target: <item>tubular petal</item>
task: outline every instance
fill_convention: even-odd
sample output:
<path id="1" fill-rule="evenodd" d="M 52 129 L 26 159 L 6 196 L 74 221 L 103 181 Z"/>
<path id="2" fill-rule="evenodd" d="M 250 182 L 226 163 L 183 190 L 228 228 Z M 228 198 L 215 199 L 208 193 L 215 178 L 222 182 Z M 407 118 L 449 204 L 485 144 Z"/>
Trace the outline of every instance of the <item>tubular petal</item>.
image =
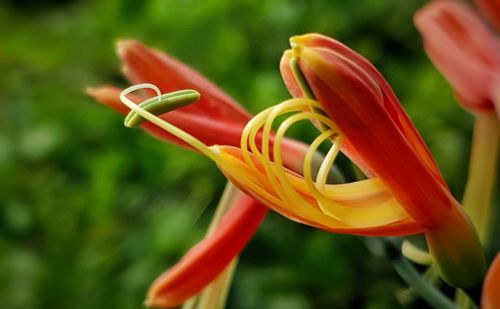
<path id="1" fill-rule="evenodd" d="M 155 280 L 148 293 L 146 304 L 153 307 L 173 307 L 177 306 L 198 293 L 219 274 L 244 247 L 260 224 L 267 210 L 268 209 L 258 204 L 250 196 L 243 195 L 232 209 L 224 216 L 218 229 L 195 246 L 175 265 Z"/>
<path id="2" fill-rule="evenodd" d="M 466 108 L 474 112 L 492 112 L 494 108 L 490 95 L 500 73 L 500 44 L 498 38 L 469 7 L 457 1 L 444 0 L 431 2 L 415 14 L 415 23 L 423 38 L 425 49 L 430 59 L 446 78 L 452 86 L 460 102 Z"/>
<path id="3" fill-rule="evenodd" d="M 294 53 L 290 50 L 286 50 L 283 55 L 280 61 L 280 71 L 284 82 L 286 86 L 292 97 L 297 98 L 303 98 L 304 96 L 300 87 L 297 81 L 294 76 L 293 72 L 290 66 L 290 62 L 293 57 L 294 59 Z"/>
<path id="4" fill-rule="evenodd" d="M 436 261 L 442 277 L 447 283 L 455 287 L 466 288 L 470 288 L 480 284 L 484 277 L 486 264 L 484 253 L 476 233 L 473 226 L 461 207 L 457 206 L 455 210 L 443 218 L 443 222 L 439 229 L 431 230 L 425 234 L 429 250 L 431 254 Z"/>

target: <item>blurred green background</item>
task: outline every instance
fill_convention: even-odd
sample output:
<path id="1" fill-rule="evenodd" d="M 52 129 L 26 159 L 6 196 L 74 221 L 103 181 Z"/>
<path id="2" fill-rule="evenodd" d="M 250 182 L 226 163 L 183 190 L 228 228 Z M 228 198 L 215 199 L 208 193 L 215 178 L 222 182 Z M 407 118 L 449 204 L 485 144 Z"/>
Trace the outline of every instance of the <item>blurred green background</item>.
<path id="1" fill-rule="evenodd" d="M 456 105 L 448 85 L 427 60 L 412 22 L 412 14 L 424 1 L 377 0 L 331 1 L 240 0 L 64 1 L 9 0 L 0 3 L 0 227 L 0 308 L 140 308 L 149 284 L 203 235 L 226 181 L 210 160 L 156 140 L 139 130 L 125 129 L 121 116 L 95 102 L 84 94 L 85 87 L 103 84 L 128 85 L 121 75 L 114 47 L 117 38 L 136 38 L 148 45 L 167 51 L 202 72 L 254 113 L 288 97 L 277 68 L 282 51 L 288 47 L 288 36 L 307 32 L 320 32 L 342 40 L 374 63 L 389 81 L 434 154 L 454 194 L 460 198 L 464 186 L 472 118 Z M 372 257 L 360 237 L 327 234 L 290 222 L 275 214 L 270 214 L 243 253 L 231 291 L 228 308 L 400 308 L 394 294 L 405 286 L 385 261 Z M 308 140 L 312 133 L 296 131 L 297 137 Z"/>

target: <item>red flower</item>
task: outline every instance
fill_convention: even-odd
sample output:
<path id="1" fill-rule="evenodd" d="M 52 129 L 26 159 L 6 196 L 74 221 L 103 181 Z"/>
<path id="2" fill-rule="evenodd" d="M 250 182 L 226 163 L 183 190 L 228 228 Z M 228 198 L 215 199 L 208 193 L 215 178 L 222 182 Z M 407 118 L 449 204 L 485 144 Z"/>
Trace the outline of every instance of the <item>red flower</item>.
<path id="1" fill-rule="evenodd" d="M 500 116 L 499 96 L 500 90 L 500 42 L 497 35 L 488 28 L 474 11 L 458 1 L 444 0 L 431 2 L 415 14 L 415 24 L 423 37 L 425 49 L 430 59 L 446 78 L 452 86 L 459 101 L 465 108 L 475 112 L 490 112 L 496 110 Z M 500 9 L 498 1 L 485 0 L 477 1 L 484 12 L 488 12 L 495 24 L 499 25 Z"/>
<path id="2" fill-rule="evenodd" d="M 148 48 L 136 41 L 124 41 L 118 43 L 118 53 L 124 63 L 123 72 L 132 83 L 151 83 L 157 85 L 163 93 L 181 89 L 197 89 L 201 94 L 200 101 L 159 116 L 170 123 L 209 145 L 221 144 L 239 146 L 241 133 L 245 125 L 251 118 L 250 114 L 216 86 L 191 68 L 169 56 L 159 51 Z M 189 251 L 183 259 L 155 281 L 148 295 L 147 303 L 157 306 L 176 306 L 198 293 L 219 274 L 244 247 L 263 219 L 267 208 L 263 207 L 248 197 L 242 197 L 234 201 L 233 206 L 224 217 L 224 225 L 212 235 L 207 237 Z M 120 100 L 121 89 L 109 86 L 90 88 L 86 92 L 102 103 L 125 115 L 130 111 Z M 287 138 L 283 144 L 285 166 L 300 173 L 302 158 L 308 147 L 304 144 Z M 174 136 L 151 122 L 142 122 L 141 127 L 149 133 L 163 140 L 194 150 L 189 144 Z M 139 95 L 130 95 L 137 102 L 153 96 L 153 92 L 146 90 Z"/>
<path id="3" fill-rule="evenodd" d="M 285 81 L 291 90 L 292 95 L 299 96 L 303 95 L 286 64 L 293 57 L 311 92 L 325 114 L 331 119 L 355 150 L 354 160 L 362 162 L 364 166 L 386 186 L 388 190 L 413 219 L 428 229 L 426 235 L 431 252 L 436 259 L 444 277 L 450 284 L 461 287 L 475 285 L 482 279 L 484 264 L 482 250 L 474 230 L 458 203 L 452 196 L 441 176 L 428 150 L 388 85 L 378 71 L 366 60 L 340 43 L 327 37 L 313 34 L 291 38 L 293 52 L 286 52 L 281 66 Z"/>

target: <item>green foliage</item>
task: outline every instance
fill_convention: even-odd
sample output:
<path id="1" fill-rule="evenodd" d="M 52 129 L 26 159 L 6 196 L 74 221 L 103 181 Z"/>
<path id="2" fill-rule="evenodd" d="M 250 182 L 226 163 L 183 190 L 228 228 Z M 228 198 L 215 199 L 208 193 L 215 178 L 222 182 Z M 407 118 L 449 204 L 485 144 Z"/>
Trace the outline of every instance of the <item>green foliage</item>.
<path id="1" fill-rule="evenodd" d="M 455 104 L 447 84 L 432 67 L 424 55 L 419 38 L 412 24 L 412 13 L 425 1 L 375 0 L 340 1 L 173 0 L 132 1 L 25 1 L 0 3 L 0 63 L 3 67 L 0 83 L 0 308 L 139 308 L 151 280 L 175 261 L 201 237 L 224 185 L 224 178 L 208 160 L 158 141 L 140 131 L 124 128 L 122 117 L 95 102 L 84 94 L 84 87 L 105 83 L 125 86 L 113 48 L 115 39 L 133 37 L 172 54 L 199 70 L 226 90 L 251 111 L 256 112 L 288 96 L 276 67 L 290 35 L 308 32 L 320 32 L 338 38 L 374 62 L 391 83 L 433 152 L 455 194 L 459 197 L 463 189 L 471 118 Z M 271 213 L 242 256 L 230 297 L 229 306 L 236 308 L 344 308 L 358 307 L 379 308 L 398 307 L 393 292 L 402 285 L 392 269 L 382 261 L 370 256 L 359 238 L 325 233 L 298 225 Z M 296 136 L 305 140 L 312 138 L 307 130 L 297 130 Z"/>

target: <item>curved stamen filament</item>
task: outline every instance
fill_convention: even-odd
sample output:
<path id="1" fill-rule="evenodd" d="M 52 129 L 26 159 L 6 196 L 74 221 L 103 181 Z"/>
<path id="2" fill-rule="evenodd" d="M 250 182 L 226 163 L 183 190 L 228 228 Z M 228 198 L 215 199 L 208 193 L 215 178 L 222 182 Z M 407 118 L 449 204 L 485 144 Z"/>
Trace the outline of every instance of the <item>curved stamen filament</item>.
<path id="1" fill-rule="evenodd" d="M 297 112 L 303 112 L 311 106 L 315 107 L 317 109 L 321 109 L 321 106 L 315 101 L 308 99 L 292 99 L 283 102 L 273 107 L 267 109 L 263 111 L 250 120 L 243 131 L 241 139 L 241 147 L 244 160 L 249 165 L 253 172 L 257 174 L 262 182 L 269 184 L 270 178 L 262 175 L 257 169 L 250 158 L 248 149 L 262 163 L 269 162 L 270 158 L 268 147 L 271 137 L 271 130 L 273 122 L 277 117 L 288 113 Z M 257 138 L 258 134 L 261 130 L 263 131 L 261 137 L 261 144 L 262 154 L 257 144 Z M 323 117 L 323 121 L 328 122 L 329 125 L 334 126 L 334 123 L 326 117 Z M 279 141 L 274 140 L 274 145 L 281 145 L 281 140 Z M 265 164 L 266 173 L 269 177 L 269 168 Z M 280 146 L 279 149 L 278 153 L 282 152 Z M 263 154 L 267 155 L 263 158 Z M 276 153 L 274 159 L 276 161 Z"/>
<path id="2" fill-rule="evenodd" d="M 270 112 L 264 125 L 262 136 L 262 155 L 261 160 L 263 164 L 266 174 L 277 194 L 283 197 L 291 194 L 296 198 L 302 202 L 302 198 L 290 191 L 290 185 L 287 186 L 288 182 L 284 184 L 280 184 L 281 180 L 280 177 L 276 177 L 277 172 L 281 171 L 285 172 L 282 165 L 271 164 L 271 156 L 269 147 L 272 125 L 278 116 L 292 112 L 302 111 L 300 110 L 309 100 L 305 100 L 305 102 L 289 100 L 282 103 L 274 107 Z M 279 162 L 281 162 L 281 140 L 279 137 L 278 140 L 274 140 L 273 149 L 274 163 L 279 156 Z M 287 120 L 301 114 L 296 114 L 287 119 Z"/>
<path id="3" fill-rule="evenodd" d="M 316 178 L 316 185 L 319 191 L 323 193 L 326 189 L 327 179 L 328 181 L 328 176 L 335 160 L 340 150 L 340 147 L 343 141 L 343 137 L 336 134 L 331 137 L 332 141 L 333 139 L 333 144 L 330 148 L 321 165 Z"/>
<path id="4" fill-rule="evenodd" d="M 216 153 L 200 141 L 191 135 L 149 112 L 129 99 L 127 95 L 137 90 L 150 89 L 154 90 L 157 94 L 159 101 L 161 97 L 161 92 L 159 88 L 152 84 L 145 83 L 132 86 L 122 91 L 120 95 L 120 99 L 122 103 L 142 117 L 183 141 L 208 157 L 214 161 L 217 161 L 217 157 Z"/>
<path id="5" fill-rule="evenodd" d="M 313 121 L 316 120 L 325 120 L 326 117 L 309 112 L 301 112 L 303 113 L 296 114 L 286 119 L 280 126 L 277 131 L 275 138 L 275 142 L 273 146 L 274 156 L 275 161 L 272 167 L 274 173 L 279 180 L 282 187 L 285 193 L 283 197 L 288 203 L 296 203 L 296 201 L 307 203 L 297 191 L 297 190 L 291 182 L 287 173 L 283 165 L 280 144 L 287 130 L 294 124 L 300 121 L 307 120 Z M 304 162 L 308 159 L 305 156 Z M 310 201 L 308 204 L 311 207 Z M 311 164 L 309 164 L 309 168 Z"/>
<path id="6" fill-rule="evenodd" d="M 259 186 L 265 188 L 280 200 L 280 204 L 303 208 L 311 207 L 320 209 L 323 214 L 352 226 L 369 226 L 394 222 L 405 216 L 405 212 L 394 199 L 381 197 L 380 201 L 370 204 L 364 203 L 363 206 L 355 207 L 336 202 L 330 198 L 333 187 L 327 184 L 327 177 L 342 144 L 344 137 L 333 121 L 321 113 L 321 107 L 317 102 L 306 99 L 293 99 L 284 102 L 259 114 L 246 126 L 241 139 L 242 155 L 247 165 L 252 171 Z M 301 181 L 283 166 L 281 154 L 281 144 L 287 130 L 295 123 L 304 120 L 308 120 L 321 125 L 324 130 L 313 142 L 306 152 L 303 164 L 303 177 Z M 315 182 L 312 177 L 313 156 L 317 153 L 318 147 L 327 140 L 334 142 L 320 165 Z M 270 148 L 272 130 L 272 126 L 277 117 L 295 112 L 280 124 Z M 257 144 L 257 135 L 261 131 L 261 148 Z M 313 105 L 314 109 L 307 111 L 306 107 Z M 258 169 L 255 162 L 260 163 Z"/>

